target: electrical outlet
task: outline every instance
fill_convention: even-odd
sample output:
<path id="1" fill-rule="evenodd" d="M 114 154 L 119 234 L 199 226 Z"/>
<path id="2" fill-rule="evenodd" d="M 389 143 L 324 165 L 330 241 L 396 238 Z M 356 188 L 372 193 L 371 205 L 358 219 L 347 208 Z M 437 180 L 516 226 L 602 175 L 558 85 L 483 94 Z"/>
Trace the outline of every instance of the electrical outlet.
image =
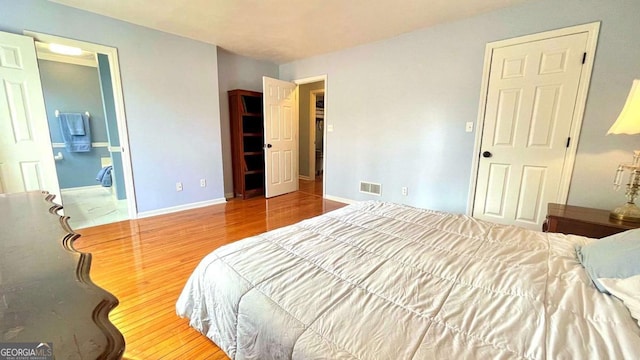
<path id="1" fill-rule="evenodd" d="M 471 132 L 473 131 L 473 127 L 474 123 L 472 122 L 466 122 L 466 123 L 465 131 L 467 132 Z"/>
<path id="2" fill-rule="evenodd" d="M 202 178 L 204 179 L 200 179 L 200 187 L 204 187 L 202 188 L 206 187 L 206 179 Z"/>
<path id="3" fill-rule="evenodd" d="M 405 196 L 409 195 L 408 194 L 408 188 L 406 187 L 402 187 L 401 192 L 402 190 L 402 195 Z"/>
<path id="4" fill-rule="evenodd" d="M 177 182 L 176 185 L 176 191 L 178 191 L 178 192 L 183 190 L 183 184 L 181 182 Z"/>

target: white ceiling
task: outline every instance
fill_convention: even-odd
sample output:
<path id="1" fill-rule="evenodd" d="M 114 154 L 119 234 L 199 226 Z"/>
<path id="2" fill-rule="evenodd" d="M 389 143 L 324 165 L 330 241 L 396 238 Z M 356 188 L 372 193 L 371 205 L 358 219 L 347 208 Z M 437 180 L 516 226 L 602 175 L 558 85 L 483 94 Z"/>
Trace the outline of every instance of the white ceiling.
<path id="1" fill-rule="evenodd" d="M 393 37 L 408 32 L 446 22 L 453 21 L 530 0 L 49 0 L 51 1 L 166 32 L 217 45 L 233 53 L 277 63 L 284 63 Z"/>

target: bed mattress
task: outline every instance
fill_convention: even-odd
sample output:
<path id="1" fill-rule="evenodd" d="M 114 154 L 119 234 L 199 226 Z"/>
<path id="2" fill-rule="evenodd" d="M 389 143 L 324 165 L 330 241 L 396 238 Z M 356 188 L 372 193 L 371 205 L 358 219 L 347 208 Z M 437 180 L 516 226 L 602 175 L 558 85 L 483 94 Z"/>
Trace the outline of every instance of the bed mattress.
<path id="1" fill-rule="evenodd" d="M 221 247 L 203 259 L 194 271 L 177 302 L 177 314 L 190 319 L 190 325 L 211 339 L 233 359 L 597 359 L 636 359 L 640 357 L 640 329 L 623 303 L 614 297 L 598 292 L 575 256 L 574 243 L 585 244 L 594 240 L 582 237 L 538 232 L 480 221 L 469 217 L 381 202 L 362 202 L 314 218 Z"/>

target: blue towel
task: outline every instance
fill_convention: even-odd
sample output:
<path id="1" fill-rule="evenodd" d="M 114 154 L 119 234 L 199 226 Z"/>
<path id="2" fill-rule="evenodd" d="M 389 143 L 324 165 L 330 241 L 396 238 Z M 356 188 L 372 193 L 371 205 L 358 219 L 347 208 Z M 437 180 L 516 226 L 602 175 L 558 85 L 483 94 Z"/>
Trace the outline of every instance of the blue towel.
<path id="1" fill-rule="evenodd" d="M 67 114 L 60 114 L 58 118 L 63 140 L 65 144 L 67 151 L 72 152 L 87 152 L 91 151 L 91 136 L 89 122 L 89 117 L 85 114 L 79 114 L 82 119 L 84 131 L 84 135 L 72 135 L 70 129 L 69 123 L 66 119 L 67 117 L 62 115 L 69 115 Z"/>
<path id="2" fill-rule="evenodd" d="M 112 179 L 111 172 L 113 168 L 112 166 L 104 166 L 98 173 L 95 179 L 101 183 L 103 187 L 111 187 L 112 185 Z"/>
<path id="3" fill-rule="evenodd" d="M 83 115 L 79 113 L 62 113 L 58 115 L 64 125 L 64 122 L 69 129 L 70 135 L 78 136 L 82 136 L 86 135 L 85 132 L 84 122 Z"/>

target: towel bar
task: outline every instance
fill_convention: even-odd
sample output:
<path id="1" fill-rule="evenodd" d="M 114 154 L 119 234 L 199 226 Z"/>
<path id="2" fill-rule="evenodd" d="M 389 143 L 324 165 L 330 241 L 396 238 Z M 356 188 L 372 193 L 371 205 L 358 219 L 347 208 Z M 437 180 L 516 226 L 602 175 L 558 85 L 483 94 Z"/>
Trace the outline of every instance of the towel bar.
<path id="1" fill-rule="evenodd" d="M 60 111 L 59 110 L 55 110 L 55 116 L 58 117 L 59 117 L 60 113 Z M 90 114 L 87 110 L 85 113 L 86 116 L 90 117 Z"/>

